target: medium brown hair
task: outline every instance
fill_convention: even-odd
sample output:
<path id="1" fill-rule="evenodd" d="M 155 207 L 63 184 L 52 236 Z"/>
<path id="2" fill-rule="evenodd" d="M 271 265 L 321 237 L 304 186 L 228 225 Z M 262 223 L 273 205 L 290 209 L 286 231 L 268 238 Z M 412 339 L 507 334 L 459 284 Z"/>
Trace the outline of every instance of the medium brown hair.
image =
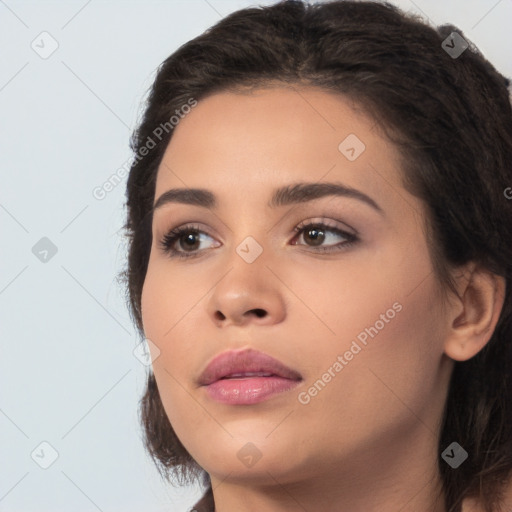
<path id="1" fill-rule="evenodd" d="M 141 297 L 152 241 L 151 223 L 157 170 L 173 132 L 169 130 L 155 138 L 155 130 L 193 98 L 198 101 L 215 92 L 265 86 L 277 82 L 289 85 L 309 85 L 350 98 L 376 121 L 401 154 L 404 187 L 427 204 L 427 241 L 436 276 L 445 290 L 455 291 L 451 270 L 472 260 L 506 279 L 506 298 L 500 317 L 489 343 L 472 359 L 454 364 L 439 440 L 439 465 L 448 512 L 459 512 L 463 498 L 479 497 L 489 512 L 498 511 L 502 489 L 512 470 L 512 307 L 511 286 L 512 264 L 512 203 L 503 192 L 512 185 L 512 115 L 509 92 L 510 82 L 484 58 L 473 44 L 454 59 L 441 44 L 455 31 L 468 42 L 462 31 L 452 25 L 434 27 L 388 3 L 361 1 L 336 1 L 314 4 L 291 0 L 264 7 L 247 8 L 234 12 L 199 36 L 180 47 L 161 64 L 149 94 L 142 119 L 130 141 L 135 156 L 127 183 L 127 216 L 125 229 L 129 244 L 128 266 L 121 276 L 125 279 L 130 312 L 142 338 Z M 165 413 L 154 376 L 150 370 L 139 410 L 147 448 L 162 476 L 187 484 L 198 478 L 211 492 L 209 475 L 194 461 L 177 437 Z M 454 440 L 468 452 L 469 458 L 455 470 L 440 458 L 440 453 Z M 140 156 L 150 137 L 156 144 L 144 157 Z"/>

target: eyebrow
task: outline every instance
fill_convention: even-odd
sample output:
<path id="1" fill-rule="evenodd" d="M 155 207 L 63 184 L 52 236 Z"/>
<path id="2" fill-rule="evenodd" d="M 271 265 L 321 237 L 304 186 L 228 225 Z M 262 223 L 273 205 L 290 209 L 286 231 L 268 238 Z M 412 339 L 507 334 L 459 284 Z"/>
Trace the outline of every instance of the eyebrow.
<path id="1" fill-rule="evenodd" d="M 360 191 L 340 183 L 329 183 L 325 182 L 317 183 L 312 183 L 302 182 L 285 186 L 274 190 L 273 194 L 266 206 L 273 208 L 306 202 L 328 196 L 339 196 L 358 200 L 368 205 L 384 216 L 385 214 L 383 210 L 372 198 Z M 194 205 L 211 209 L 217 208 L 218 202 L 215 194 L 206 189 L 196 188 L 178 188 L 176 189 L 171 189 L 163 193 L 154 204 L 153 211 L 158 209 L 169 203 L 178 203 Z"/>

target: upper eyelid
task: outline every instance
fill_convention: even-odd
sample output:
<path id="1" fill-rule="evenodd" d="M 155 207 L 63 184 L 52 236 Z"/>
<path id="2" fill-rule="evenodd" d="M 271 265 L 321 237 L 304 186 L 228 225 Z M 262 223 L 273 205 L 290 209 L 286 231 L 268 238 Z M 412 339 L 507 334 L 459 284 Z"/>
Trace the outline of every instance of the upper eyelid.
<path id="1" fill-rule="evenodd" d="M 341 221 L 332 219 L 328 217 L 317 216 L 313 217 L 307 218 L 299 222 L 294 223 L 293 234 L 297 234 L 301 232 L 310 225 L 321 225 L 329 230 L 342 232 L 341 236 L 345 235 L 360 238 L 359 232 L 354 228 Z M 191 222 L 180 223 L 173 227 L 163 230 L 162 234 L 157 237 L 161 239 L 166 236 L 171 234 L 172 231 L 194 231 L 218 241 L 218 236 L 209 232 L 210 229 L 202 227 L 203 223 L 196 221 L 189 221 Z"/>
<path id="2" fill-rule="evenodd" d="M 327 227 L 337 228 L 337 229 L 353 231 L 353 234 L 358 234 L 356 229 L 341 220 L 334 219 L 328 215 L 319 215 L 315 216 L 307 217 L 302 220 L 292 223 L 294 227 L 300 226 L 303 227 L 309 224 L 335 224 Z M 197 220 L 192 220 L 179 223 L 172 223 L 172 227 L 165 227 L 157 228 L 155 231 L 165 234 L 172 230 L 180 229 L 180 228 L 204 230 L 209 235 L 208 231 L 218 232 L 218 231 L 210 226 L 206 227 L 204 222 Z M 228 228 L 231 233 L 232 229 Z M 274 230 L 273 227 L 269 232 Z M 194 226 L 200 226 L 197 228 Z"/>
<path id="3" fill-rule="evenodd" d="M 165 225 L 169 224 L 166 219 L 168 218 L 169 214 L 168 212 L 165 212 L 166 208 L 165 206 L 161 208 L 153 211 L 152 224 L 152 229 L 156 226 L 159 232 L 158 227 L 161 223 Z M 163 232 L 166 233 L 171 229 L 175 229 L 185 225 L 192 224 L 203 224 L 203 221 L 196 221 L 192 220 L 177 224 L 172 228 L 162 228 Z M 232 232 L 232 229 L 216 214 L 211 209 L 207 209 L 207 212 L 215 217 L 228 231 Z M 186 207 L 191 205 L 182 205 Z M 175 216 L 170 215 L 171 218 Z M 202 207 L 201 210 L 205 210 Z M 160 216 L 162 218 L 160 221 Z"/>
<path id="4" fill-rule="evenodd" d="M 347 212 L 326 211 L 321 207 L 323 211 L 319 211 L 317 215 L 307 216 L 307 212 L 301 209 L 291 208 L 296 210 L 296 215 L 300 215 L 301 220 L 294 221 L 295 226 L 312 222 L 331 222 L 345 226 L 337 228 L 348 231 L 355 235 L 359 234 L 357 229 L 340 219 L 334 218 L 347 216 Z M 173 227 L 167 227 L 170 223 L 165 220 L 168 217 L 166 215 L 160 222 L 153 217 L 152 228 L 156 227 L 155 231 L 166 233 L 173 229 L 192 224 L 204 224 L 204 222 L 197 220 L 185 221 L 181 223 L 176 223 L 172 222 Z M 285 216 L 281 217 L 279 221 L 271 226 L 266 232 L 276 231 L 281 224 L 289 222 L 286 219 L 290 211 Z M 221 218 L 219 221 L 229 232 L 233 233 L 233 231 Z M 209 229 L 213 229 L 214 232 L 218 233 L 217 228 L 212 228 L 210 223 Z M 214 214 L 217 219 L 220 217 Z M 159 228 L 163 223 L 164 227 Z"/>
<path id="5" fill-rule="evenodd" d="M 216 230 L 212 228 L 208 228 L 204 227 L 203 223 L 198 221 L 191 221 L 189 222 L 179 223 L 172 227 L 166 227 L 156 230 L 157 238 L 161 238 L 166 235 L 175 230 L 189 230 L 191 231 L 196 230 L 208 236 L 217 238 Z"/>
<path id="6" fill-rule="evenodd" d="M 294 205 L 275 222 L 267 232 L 274 231 L 276 227 L 283 222 L 287 222 L 286 219 L 295 212 L 295 215 L 306 216 L 308 211 L 313 208 L 323 210 L 330 207 L 329 205 L 334 201 L 339 200 L 339 196 L 323 196 L 303 203 L 298 203 Z M 229 232 L 234 232 L 211 208 L 183 203 L 170 203 L 153 211 L 153 219 L 152 224 L 155 224 L 155 216 L 158 220 L 161 216 L 165 219 L 169 215 L 172 217 L 173 206 L 179 208 L 179 213 L 183 207 L 186 209 L 191 208 L 197 211 L 198 207 L 201 214 L 206 213 L 214 216 Z M 346 211 L 351 212 L 359 212 L 359 208 L 351 209 L 356 206 L 351 202 L 343 203 L 342 209 L 339 213 L 333 212 L 325 212 L 313 217 L 333 217 L 346 215 Z M 346 225 L 348 229 L 353 229 L 357 235 L 356 229 L 340 221 L 336 220 L 336 222 Z"/>

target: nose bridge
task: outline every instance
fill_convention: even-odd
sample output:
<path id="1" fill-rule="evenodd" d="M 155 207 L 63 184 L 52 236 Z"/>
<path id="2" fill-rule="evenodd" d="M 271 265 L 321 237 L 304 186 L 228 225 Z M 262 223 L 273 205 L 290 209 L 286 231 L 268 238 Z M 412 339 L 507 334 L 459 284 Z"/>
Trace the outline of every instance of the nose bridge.
<path id="1" fill-rule="evenodd" d="M 229 288 L 231 294 L 241 296 L 250 296 L 255 297 L 261 294 L 264 289 L 268 290 L 271 285 L 271 279 L 272 274 L 267 267 L 269 250 L 268 245 L 263 242 L 261 235 L 249 235 L 243 237 L 241 241 L 233 243 L 232 248 L 227 257 L 226 266 L 229 271 L 219 283 L 218 289 Z"/>
<path id="2" fill-rule="evenodd" d="M 262 239 L 264 230 L 260 229 L 257 233 L 253 230 L 254 235 L 248 235 L 241 230 L 232 235 L 234 239 L 238 236 L 241 241 L 233 242 L 232 249 L 224 260 L 226 271 L 223 276 L 214 287 L 208 301 L 208 312 L 216 322 L 221 321 L 240 324 L 248 321 L 252 318 L 262 322 L 272 322 L 281 320 L 284 313 L 284 303 L 279 282 L 268 268 L 270 248 Z"/>
<path id="3" fill-rule="evenodd" d="M 264 214 L 261 210 L 261 200 L 255 200 L 248 197 L 239 204 L 237 211 L 237 216 L 231 224 L 229 234 L 230 240 L 229 244 L 233 252 L 229 256 L 230 260 L 229 264 L 238 264 L 240 259 L 244 264 L 239 266 L 252 270 L 254 264 L 259 269 L 263 262 L 268 260 L 268 252 L 270 248 L 269 230 L 271 226 L 266 223 Z"/>

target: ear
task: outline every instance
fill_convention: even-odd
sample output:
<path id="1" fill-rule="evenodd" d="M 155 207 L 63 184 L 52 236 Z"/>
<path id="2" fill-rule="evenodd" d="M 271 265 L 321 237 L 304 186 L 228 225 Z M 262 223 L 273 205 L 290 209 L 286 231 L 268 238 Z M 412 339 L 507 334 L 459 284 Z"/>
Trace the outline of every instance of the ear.
<path id="1" fill-rule="evenodd" d="M 464 361 L 470 359 L 483 349 L 490 339 L 497 323 L 503 306 L 505 297 L 506 281 L 504 277 L 496 275 L 489 270 L 471 262 L 457 279 L 459 296 L 453 300 L 452 305 L 449 309 L 448 326 L 448 333 L 445 338 L 444 351 L 447 356 L 457 361 Z"/>

